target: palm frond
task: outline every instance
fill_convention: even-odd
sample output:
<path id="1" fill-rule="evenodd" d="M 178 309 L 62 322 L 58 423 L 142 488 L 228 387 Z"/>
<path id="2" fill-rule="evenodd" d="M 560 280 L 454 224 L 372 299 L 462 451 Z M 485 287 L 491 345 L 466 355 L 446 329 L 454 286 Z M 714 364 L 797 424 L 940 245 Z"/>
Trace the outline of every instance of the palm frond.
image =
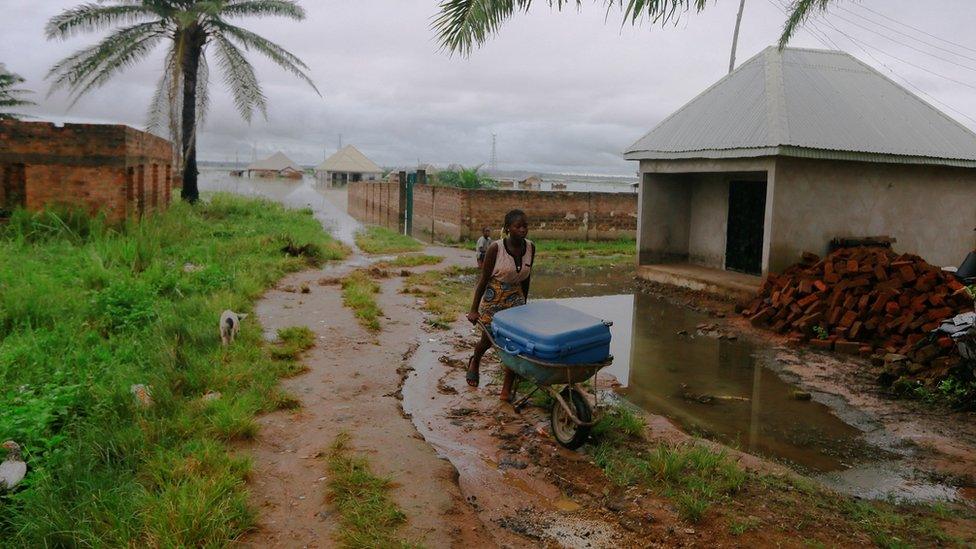
<path id="1" fill-rule="evenodd" d="M 779 41 L 779 48 L 782 49 L 786 47 L 789 41 L 802 24 L 812 15 L 814 10 L 825 11 L 832 0 L 792 0 L 788 8 L 789 14 Z"/>
<path id="2" fill-rule="evenodd" d="M 10 108 L 36 105 L 36 103 L 23 97 L 33 92 L 29 90 L 15 88 L 26 81 L 16 73 L 9 72 L 5 69 L 4 65 L 0 63 L 0 120 L 16 120 L 27 116 L 9 111 Z"/>
<path id="3" fill-rule="evenodd" d="M 211 36 L 215 44 L 218 62 L 225 83 L 234 98 L 235 104 L 240 115 L 249 123 L 255 109 L 259 109 L 263 116 L 267 117 L 267 106 L 265 97 L 255 74 L 253 67 L 238 48 L 226 38 L 218 34 Z"/>
<path id="4" fill-rule="evenodd" d="M 231 0 L 221 7 L 220 11 L 221 17 L 271 16 L 287 17 L 296 20 L 303 20 L 306 15 L 304 9 L 295 2 L 290 0 Z"/>
<path id="5" fill-rule="evenodd" d="M 265 55 L 280 67 L 306 82 L 317 94 L 322 95 L 307 73 L 309 67 L 299 58 L 278 45 L 248 30 L 215 19 L 211 23 L 214 29 L 223 33 L 225 37 L 239 44 L 248 50 L 254 50 Z"/>
<path id="6" fill-rule="evenodd" d="M 64 11 L 50 19 L 45 28 L 45 32 L 48 39 L 64 39 L 76 34 L 103 30 L 117 25 L 137 23 L 156 14 L 152 8 L 142 2 L 127 2 L 116 5 L 105 5 L 101 3 L 90 2 Z"/>
<path id="7" fill-rule="evenodd" d="M 179 114 L 182 107 L 182 74 L 177 53 L 177 44 L 175 40 L 170 46 L 165 57 L 164 68 L 157 85 L 147 113 L 147 131 L 158 132 L 163 129 L 164 122 L 171 138 L 179 143 L 181 126 Z"/>
<path id="8" fill-rule="evenodd" d="M 81 50 L 54 65 L 46 77 L 54 80 L 51 87 L 51 92 L 66 88 L 71 91 L 75 101 L 93 88 L 101 85 L 117 73 L 127 68 L 148 54 L 166 35 L 165 22 L 153 21 L 121 29 L 109 35 L 96 45 Z"/>
<path id="9" fill-rule="evenodd" d="M 431 27 L 438 35 L 443 50 L 468 56 L 474 48 L 482 46 L 491 36 L 497 33 L 503 23 L 518 12 L 526 13 L 532 5 L 532 0 L 442 0 L 439 6 L 440 11 L 433 21 Z M 681 13 L 691 10 L 702 11 L 710 0 L 603 0 L 608 11 L 615 6 L 622 10 L 624 21 L 636 24 L 644 19 L 663 24 L 677 20 Z M 582 8 L 583 0 L 546 0 L 551 9 L 561 10 L 572 5 L 578 9 Z"/>

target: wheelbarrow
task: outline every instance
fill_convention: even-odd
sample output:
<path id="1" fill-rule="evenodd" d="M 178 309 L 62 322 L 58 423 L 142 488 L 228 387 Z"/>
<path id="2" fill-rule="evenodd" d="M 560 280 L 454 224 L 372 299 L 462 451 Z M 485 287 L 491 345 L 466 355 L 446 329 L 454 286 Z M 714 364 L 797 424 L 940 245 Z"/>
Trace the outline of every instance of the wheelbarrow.
<path id="1" fill-rule="evenodd" d="M 517 412 L 526 406 L 533 395 L 540 390 L 550 395 L 553 401 L 550 410 L 550 422 L 552 435 L 561 445 L 569 449 L 577 449 L 587 440 L 591 427 L 598 421 L 592 403 L 595 399 L 582 384 L 591 378 L 601 369 L 611 364 L 613 360 L 612 355 L 600 363 L 574 364 L 551 363 L 519 354 L 517 350 L 507 349 L 496 341 L 491 332 L 481 321 L 478 325 L 491 343 L 503 364 L 515 373 L 517 377 L 531 382 L 535 387 L 527 394 L 517 399 L 515 390 L 518 382 L 513 384 L 511 396 L 513 406 Z"/>

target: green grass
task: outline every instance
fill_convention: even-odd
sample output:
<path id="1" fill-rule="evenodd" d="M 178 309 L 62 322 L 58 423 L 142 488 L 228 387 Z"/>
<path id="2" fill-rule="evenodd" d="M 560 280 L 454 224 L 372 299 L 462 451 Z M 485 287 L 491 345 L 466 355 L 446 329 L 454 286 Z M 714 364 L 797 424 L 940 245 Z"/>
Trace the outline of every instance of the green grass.
<path id="1" fill-rule="evenodd" d="M 297 360 L 303 352 L 312 348 L 315 344 L 315 335 L 313 331 L 305 326 L 296 326 L 292 327 L 279 329 L 277 333 L 279 341 L 275 345 L 271 346 L 270 351 L 271 356 L 277 359 Z"/>
<path id="2" fill-rule="evenodd" d="M 405 254 L 397 256 L 394 260 L 376 264 L 377 268 L 386 269 L 394 267 L 407 268 L 428 265 L 434 265 L 438 264 L 445 258 L 438 256 L 423 254 Z"/>
<path id="3" fill-rule="evenodd" d="M 558 272 L 575 269 L 587 269 L 634 264 L 636 255 L 636 240 L 622 239 L 611 241 L 589 241 L 543 240 L 535 242 L 537 247 L 537 258 L 534 267 L 539 270 Z"/>
<path id="4" fill-rule="evenodd" d="M 193 207 L 180 203 L 141 222 L 115 227 L 74 212 L 31 215 L 19 210 L 0 232 L 0 434 L 22 444 L 30 474 L 17 492 L 0 496 L 0 546 L 218 546 L 240 537 L 254 523 L 246 503 L 245 482 L 251 463 L 230 453 L 226 443 L 256 434 L 255 414 L 296 403 L 278 388 L 278 377 L 295 369 L 293 361 L 273 359 L 253 316 L 244 320 L 238 339 L 229 347 L 221 347 L 217 324 L 221 310 L 249 311 L 257 298 L 287 272 L 304 269 L 310 261 L 341 258 L 344 252 L 312 218 L 268 202 L 218 195 Z M 138 408 L 128 388 L 134 383 L 151 385 L 154 407 Z M 283 250 L 289 243 L 316 255 L 289 256 Z M 209 391 L 221 392 L 222 398 L 208 402 L 199 398 Z"/>
<path id="5" fill-rule="evenodd" d="M 376 332 L 381 329 L 379 321 L 382 311 L 376 301 L 376 294 L 380 292 L 380 287 L 365 271 L 357 270 L 343 278 L 341 282 L 344 305 L 352 309 L 360 324 L 371 331 Z"/>
<path id="6" fill-rule="evenodd" d="M 355 235 L 356 245 L 365 252 L 371 254 L 387 254 L 419 251 L 423 249 L 423 244 L 409 236 L 403 235 L 384 227 L 371 226 Z"/>
<path id="7" fill-rule="evenodd" d="M 630 239 L 619 239 L 621 240 L 600 241 L 543 240 L 534 241 L 537 247 L 537 253 L 569 254 L 582 252 L 609 255 L 619 254 L 624 255 L 634 255 L 636 251 L 636 240 Z"/>
<path id="8" fill-rule="evenodd" d="M 340 516 L 340 527 L 336 534 L 337 539 L 343 547 L 356 549 L 410 547 L 416 546 L 397 538 L 396 529 L 405 522 L 406 517 L 389 496 L 392 484 L 390 479 L 379 477 L 372 473 L 368 462 L 365 458 L 350 454 L 348 433 L 341 432 L 336 438 L 327 456 L 327 465 L 330 478 L 328 482 L 329 495 Z"/>
<path id="9" fill-rule="evenodd" d="M 402 292 L 423 300 L 422 308 L 431 315 L 427 322 L 438 329 L 448 329 L 459 317 L 470 309 L 476 278 L 478 272 L 477 268 L 466 268 L 452 267 L 444 270 L 412 274 L 405 279 Z"/>

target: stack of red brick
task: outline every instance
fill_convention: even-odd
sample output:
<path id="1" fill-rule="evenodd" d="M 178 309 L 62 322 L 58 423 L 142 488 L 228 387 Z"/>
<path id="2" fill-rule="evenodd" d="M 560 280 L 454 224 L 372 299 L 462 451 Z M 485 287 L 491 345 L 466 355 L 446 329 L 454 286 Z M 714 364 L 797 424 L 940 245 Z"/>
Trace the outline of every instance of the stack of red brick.
<path id="1" fill-rule="evenodd" d="M 927 336 L 945 319 L 973 309 L 974 301 L 968 290 L 951 275 L 913 255 L 899 255 L 886 248 L 870 247 L 841 248 L 823 259 L 813 254 L 804 254 L 803 260 L 779 275 L 770 275 L 762 286 L 759 294 L 743 311 L 755 326 L 767 326 L 797 342 L 807 341 L 816 346 L 867 355 L 877 352 L 902 354 L 919 364 L 929 364 L 938 357 L 956 354 L 953 343 L 948 337 L 929 342 Z"/>

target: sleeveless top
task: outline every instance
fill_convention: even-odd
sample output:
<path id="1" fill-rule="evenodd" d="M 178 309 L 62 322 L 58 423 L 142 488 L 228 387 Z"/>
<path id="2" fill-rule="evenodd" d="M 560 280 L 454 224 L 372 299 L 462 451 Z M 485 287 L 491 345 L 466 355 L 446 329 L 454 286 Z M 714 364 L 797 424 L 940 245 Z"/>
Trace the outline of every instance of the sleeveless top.
<path id="1" fill-rule="evenodd" d="M 497 253 L 492 277 L 505 284 L 516 284 L 525 281 L 531 275 L 531 263 L 533 259 L 534 251 L 534 243 L 526 238 L 526 249 L 522 259 L 520 268 L 516 266 L 515 259 L 507 249 L 504 239 L 495 242 L 499 248 Z"/>

